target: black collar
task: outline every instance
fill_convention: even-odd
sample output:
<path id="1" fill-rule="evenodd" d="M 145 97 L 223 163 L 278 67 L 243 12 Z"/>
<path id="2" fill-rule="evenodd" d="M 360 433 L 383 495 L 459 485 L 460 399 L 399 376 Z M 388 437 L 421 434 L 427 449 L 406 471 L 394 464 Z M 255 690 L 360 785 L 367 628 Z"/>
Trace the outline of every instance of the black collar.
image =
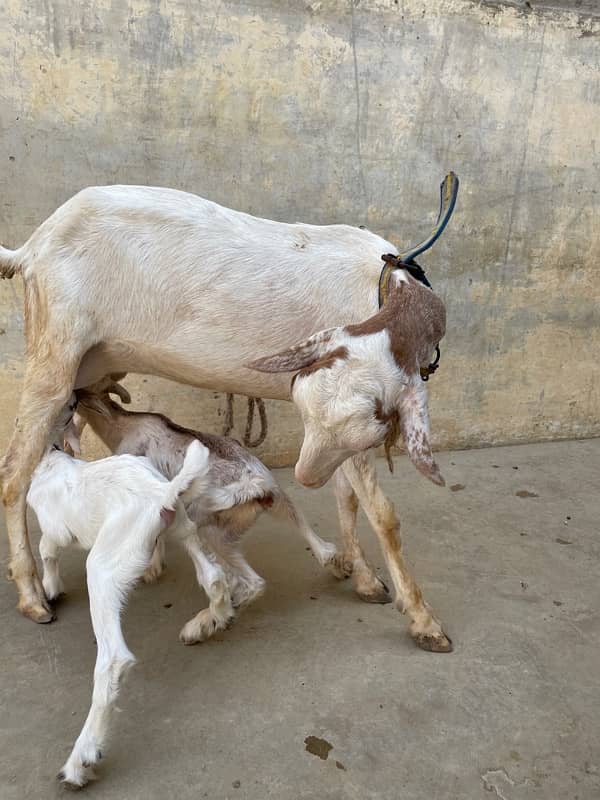
<path id="1" fill-rule="evenodd" d="M 404 269 L 415 279 L 430 289 L 433 289 L 422 267 L 413 260 L 403 261 L 400 256 L 389 254 L 384 254 L 380 258 L 385 262 L 380 275 L 379 284 L 379 308 L 383 305 L 387 297 L 389 278 L 393 270 L 398 269 Z"/>

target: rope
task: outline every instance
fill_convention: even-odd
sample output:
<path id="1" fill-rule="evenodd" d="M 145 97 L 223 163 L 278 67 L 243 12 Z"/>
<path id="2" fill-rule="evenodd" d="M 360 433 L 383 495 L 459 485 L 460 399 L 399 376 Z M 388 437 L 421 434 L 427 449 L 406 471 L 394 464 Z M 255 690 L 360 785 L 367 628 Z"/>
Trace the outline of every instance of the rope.
<path id="1" fill-rule="evenodd" d="M 268 423 L 265 405 L 263 399 L 259 397 L 247 397 L 247 414 L 246 425 L 243 440 L 244 447 L 255 448 L 261 445 L 266 439 L 268 432 Z M 223 436 L 229 436 L 234 427 L 234 395 L 227 393 L 227 405 L 223 429 Z M 252 440 L 252 433 L 254 425 L 255 408 L 258 408 L 260 424 L 260 430 L 256 438 Z"/>
<path id="2" fill-rule="evenodd" d="M 229 436 L 234 426 L 234 394 L 227 394 L 227 406 L 224 423 L 222 435 L 225 436 Z"/>

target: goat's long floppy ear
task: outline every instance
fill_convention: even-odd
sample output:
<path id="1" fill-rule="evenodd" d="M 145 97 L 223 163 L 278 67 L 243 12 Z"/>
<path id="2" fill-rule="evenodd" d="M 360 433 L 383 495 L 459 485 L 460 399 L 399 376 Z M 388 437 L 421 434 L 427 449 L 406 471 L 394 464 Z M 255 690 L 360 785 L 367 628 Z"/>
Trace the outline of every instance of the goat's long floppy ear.
<path id="1" fill-rule="evenodd" d="M 308 339 L 291 347 L 272 355 L 260 358 L 245 364 L 247 368 L 262 372 L 274 373 L 279 372 L 294 372 L 312 364 L 325 355 L 331 348 L 331 341 L 338 328 L 332 328 L 315 334 Z"/>
<path id="2" fill-rule="evenodd" d="M 418 379 L 403 390 L 400 406 L 400 422 L 402 435 L 410 458 L 418 471 L 437 485 L 444 486 L 445 482 L 438 466 L 434 459 L 430 444 L 430 429 L 427 402 L 427 392 L 423 383 Z"/>

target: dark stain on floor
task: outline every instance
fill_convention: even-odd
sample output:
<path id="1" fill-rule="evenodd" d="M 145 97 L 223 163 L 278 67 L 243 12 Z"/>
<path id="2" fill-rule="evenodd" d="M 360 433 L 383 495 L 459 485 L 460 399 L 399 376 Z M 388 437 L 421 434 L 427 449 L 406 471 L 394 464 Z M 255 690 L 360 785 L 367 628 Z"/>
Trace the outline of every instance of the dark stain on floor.
<path id="1" fill-rule="evenodd" d="M 462 490 L 465 489 L 465 485 L 458 483 L 451 486 L 450 485 L 450 490 L 453 492 L 457 492 Z"/>
<path id="2" fill-rule="evenodd" d="M 539 495 L 535 493 L 527 491 L 528 490 L 520 490 L 515 493 L 517 497 L 524 498 L 535 498 L 539 497 Z"/>
<path id="3" fill-rule="evenodd" d="M 334 747 L 327 740 L 315 736 L 309 735 L 304 740 L 306 751 L 318 757 L 323 760 L 327 760 L 329 753 Z"/>

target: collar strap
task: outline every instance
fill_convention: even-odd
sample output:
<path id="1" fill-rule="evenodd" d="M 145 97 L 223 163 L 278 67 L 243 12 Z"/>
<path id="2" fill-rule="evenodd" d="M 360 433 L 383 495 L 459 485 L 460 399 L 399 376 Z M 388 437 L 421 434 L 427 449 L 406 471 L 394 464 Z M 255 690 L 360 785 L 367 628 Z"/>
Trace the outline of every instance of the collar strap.
<path id="1" fill-rule="evenodd" d="M 426 367 L 420 367 L 420 374 L 421 378 L 424 382 L 428 381 L 430 376 L 435 373 L 439 366 L 439 362 L 441 354 L 440 349 L 438 344 L 436 347 L 436 356 L 435 360 Z"/>

